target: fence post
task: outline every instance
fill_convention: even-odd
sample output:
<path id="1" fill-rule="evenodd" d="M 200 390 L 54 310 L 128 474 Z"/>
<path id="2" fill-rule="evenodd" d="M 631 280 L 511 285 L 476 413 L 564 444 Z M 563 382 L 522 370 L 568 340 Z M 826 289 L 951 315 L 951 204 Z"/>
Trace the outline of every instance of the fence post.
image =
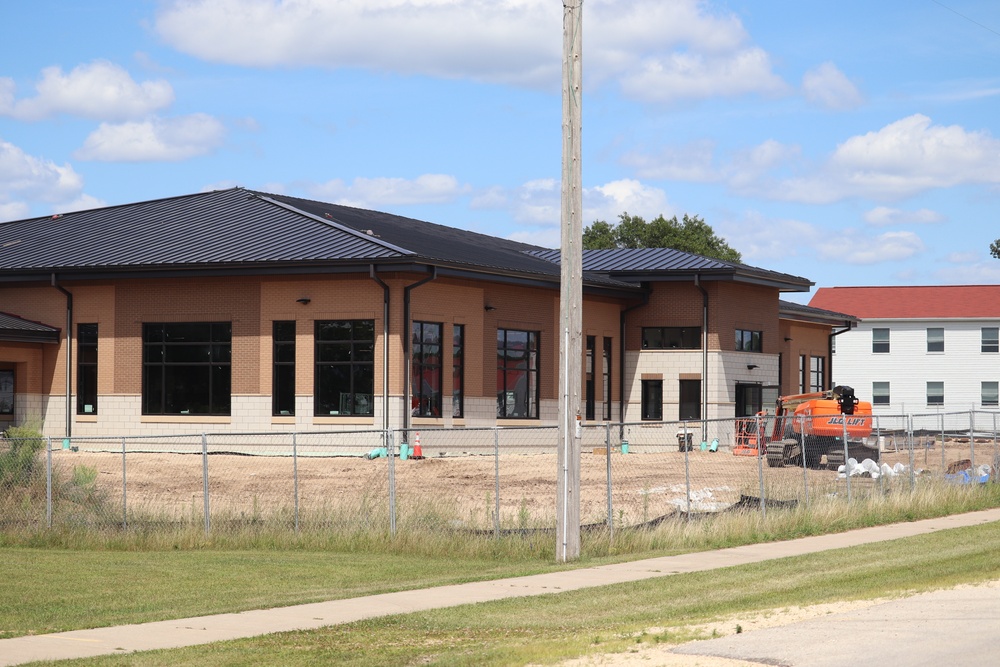
<path id="1" fill-rule="evenodd" d="M 383 433 L 384 443 L 386 447 L 388 458 L 389 509 L 390 523 L 390 535 L 395 537 L 396 531 L 396 499 L 395 476 L 394 464 L 396 453 L 396 446 L 392 431 L 387 429 Z"/>
<path id="2" fill-rule="evenodd" d="M 499 456 L 499 427 L 493 426 L 494 436 L 494 451 L 495 473 L 495 497 L 494 520 L 495 539 L 499 540 L 500 536 L 500 479 Z"/>
<path id="3" fill-rule="evenodd" d="M 798 419 L 800 427 L 800 448 L 803 470 L 804 492 L 804 501 L 807 508 L 809 504 L 808 471 L 806 451 L 806 445 L 804 417 L 803 415 L 799 415 Z"/>
<path id="4" fill-rule="evenodd" d="M 992 427 L 994 450 L 994 456 L 992 461 L 994 477 L 995 481 L 1000 482 L 1000 450 L 998 450 L 998 434 L 997 413 L 993 413 L 992 418 Z"/>
<path id="5" fill-rule="evenodd" d="M 293 471 L 293 496 L 294 518 L 294 523 L 295 533 L 299 534 L 300 529 L 299 518 L 299 483 L 297 465 L 297 433 L 293 432 L 292 437 Z"/>
<path id="6" fill-rule="evenodd" d="M 763 461 L 766 454 L 766 448 L 763 441 L 763 432 L 761 426 L 761 419 L 760 415 L 755 415 L 755 426 L 757 438 L 758 452 L 757 456 L 760 494 L 760 506 L 762 518 L 766 519 L 766 508 L 764 484 Z"/>
<path id="7" fill-rule="evenodd" d="M 611 462 L 611 428 L 610 423 L 605 422 L 606 466 L 607 521 L 609 533 L 609 537 L 613 539 L 614 532 L 613 517 L 613 484 Z"/>
<path id="8" fill-rule="evenodd" d="M 945 433 L 944 416 L 943 414 L 939 416 L 941 443 L 941 474 L 944 475 L 947 466 L 945 452 Z"/>
<path id="9" fill-rule="evenodd" d="M 685 467 L 686 493 L 686 520 L 690 522 L 691 514 L 691 487 L 689 466 L 690 448 L 688 445 L 688 435 L 687 422 L 682 422 L 683 443 Z"/>
<path id="10" fill-rule="evenodd" d="M 210 508 L 209 491 L 208 460 L 207 434 L 203 433 L 202 438 L 203 479 L 203 494 L 204 522 L 206 537 L 210 532 Z"/>
<path id="11" fill-rule="evenodd" d="M 46 436 L 46 519 L 47 527 L 51 530 L 53 517 L 52 504 L 52 456 L 51 437 Z"/>
<path id="12" fill-rule="evenodd" d="M 969 413 L 970 418 L 969 425 L 970 453 L 970 466 L 973 476 L 975 473 L 975 431 L 974 427 L 975 419 L 974 413 L 971 409 Z"/>
<path id="13" fill-rule="evenodd" d="M 907 435 L 908 445 L 909 467 L 909 474 L 911 485 L 911 493 L 915 488 L 914 453 L 913 417 L 910 414 L 907 418 Z M 942 456 L 943 458 L 944 446 L 943 420 L 942 422 Z"/>
<path id="14" fill-rule="evenodd" d="M 121 437 L 122 451 L 122 474 L 123 496 L 123 529 L 128 529 L 127 516 L 127 486 L 126 443 L 126 437 Z"/>

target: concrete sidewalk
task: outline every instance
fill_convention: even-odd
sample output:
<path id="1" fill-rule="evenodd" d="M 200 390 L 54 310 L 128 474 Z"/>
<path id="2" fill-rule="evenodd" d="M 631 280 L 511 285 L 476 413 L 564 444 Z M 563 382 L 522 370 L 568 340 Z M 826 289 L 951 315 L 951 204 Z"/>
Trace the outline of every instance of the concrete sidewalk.
<path id="1" fill-rule="evenodd" d="M 0 640 L 0 666 L 15 665 L 38 660 L 56 660 L 188 646 L 294 630 L 305 630 L 377 617 L 509 598 L 541 595 L 745 564 L 914 536 L 947 529 L 1000 521 L 1000 508 L 985 511 L 774 543 L 750 545 L 714 551 L 665 557 L 537 575 L 400 592 L 281 608 L 58 633 Z"/>

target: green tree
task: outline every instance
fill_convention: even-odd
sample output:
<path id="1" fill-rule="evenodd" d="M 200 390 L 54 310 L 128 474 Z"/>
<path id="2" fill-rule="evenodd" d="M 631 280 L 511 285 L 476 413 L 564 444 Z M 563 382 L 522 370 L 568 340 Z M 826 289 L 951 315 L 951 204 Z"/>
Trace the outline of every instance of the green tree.
<path id="1" fill-rule="evenodd" d="M 990 249 L 991 255 L 995 258 L 1000 259 L 1000 239 L 996 239 L 993 243 L 990 244 Z M 584 243 L 584 247 L 586 247 L 586 240 Z"/>
<path id="2" fill-rule="evenodd" d="M 621 214 L 617 226 L 599 219 L 583 230 L 583 249 L 644 248 L 669 248 L 731 262 L 741 262 L 741 254 L 726 243 L 702 218 L 685 214 L 680 221 L 676 216 L 668 219 L 661 215 L 649 222 L 638 216 L 631 216 L 626 212 Z"/>

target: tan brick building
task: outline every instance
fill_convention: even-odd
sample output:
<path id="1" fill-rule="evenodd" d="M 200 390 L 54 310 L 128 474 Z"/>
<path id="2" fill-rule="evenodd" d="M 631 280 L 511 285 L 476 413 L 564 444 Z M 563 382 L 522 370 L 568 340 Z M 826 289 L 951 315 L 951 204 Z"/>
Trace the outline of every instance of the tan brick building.
<path id="1" fill-rule="evenodd" d="M 383 213 L 234 189 L 0 224 L 0 425 L 38 418 L 51 435 L 126 435 L 230 430 L 257 431 L 326 428 L 556 424 L 558 402 L 559 252 Z M 589 251 L 584 257 L 582 414 L 590 421 L 695 420 L 728 417 L 759 407 L 766 388 L 798 390 L 790 360 L 809 337 L 807 357 L 822 356 L 833 327 L 852 324 L 779 301 L 781 292 L 809 290 L 807 279 L 665 249 Z"/>

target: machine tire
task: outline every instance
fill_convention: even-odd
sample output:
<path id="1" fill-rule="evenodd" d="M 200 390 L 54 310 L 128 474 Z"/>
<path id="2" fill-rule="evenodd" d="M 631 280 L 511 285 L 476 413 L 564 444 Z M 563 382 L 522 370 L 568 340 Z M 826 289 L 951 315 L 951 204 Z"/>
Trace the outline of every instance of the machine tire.
<path id="1" fill-rule="evenodd" d="M 831 448 L 826 452 L 827 458 L 827 469 L 835 471 L 842 465 L 847 464 L 842 446 L 838 448 Z"/>
<path id="2" fill-rule="evenodd" d="M 767 444 L 767 462 L 769 467 L 783 467 L 787 465 L 798 465 L 801 461 L 801 449 L 799 441 L 794 438 L 787 438 L 780 441 L 773 441 Z"/>

